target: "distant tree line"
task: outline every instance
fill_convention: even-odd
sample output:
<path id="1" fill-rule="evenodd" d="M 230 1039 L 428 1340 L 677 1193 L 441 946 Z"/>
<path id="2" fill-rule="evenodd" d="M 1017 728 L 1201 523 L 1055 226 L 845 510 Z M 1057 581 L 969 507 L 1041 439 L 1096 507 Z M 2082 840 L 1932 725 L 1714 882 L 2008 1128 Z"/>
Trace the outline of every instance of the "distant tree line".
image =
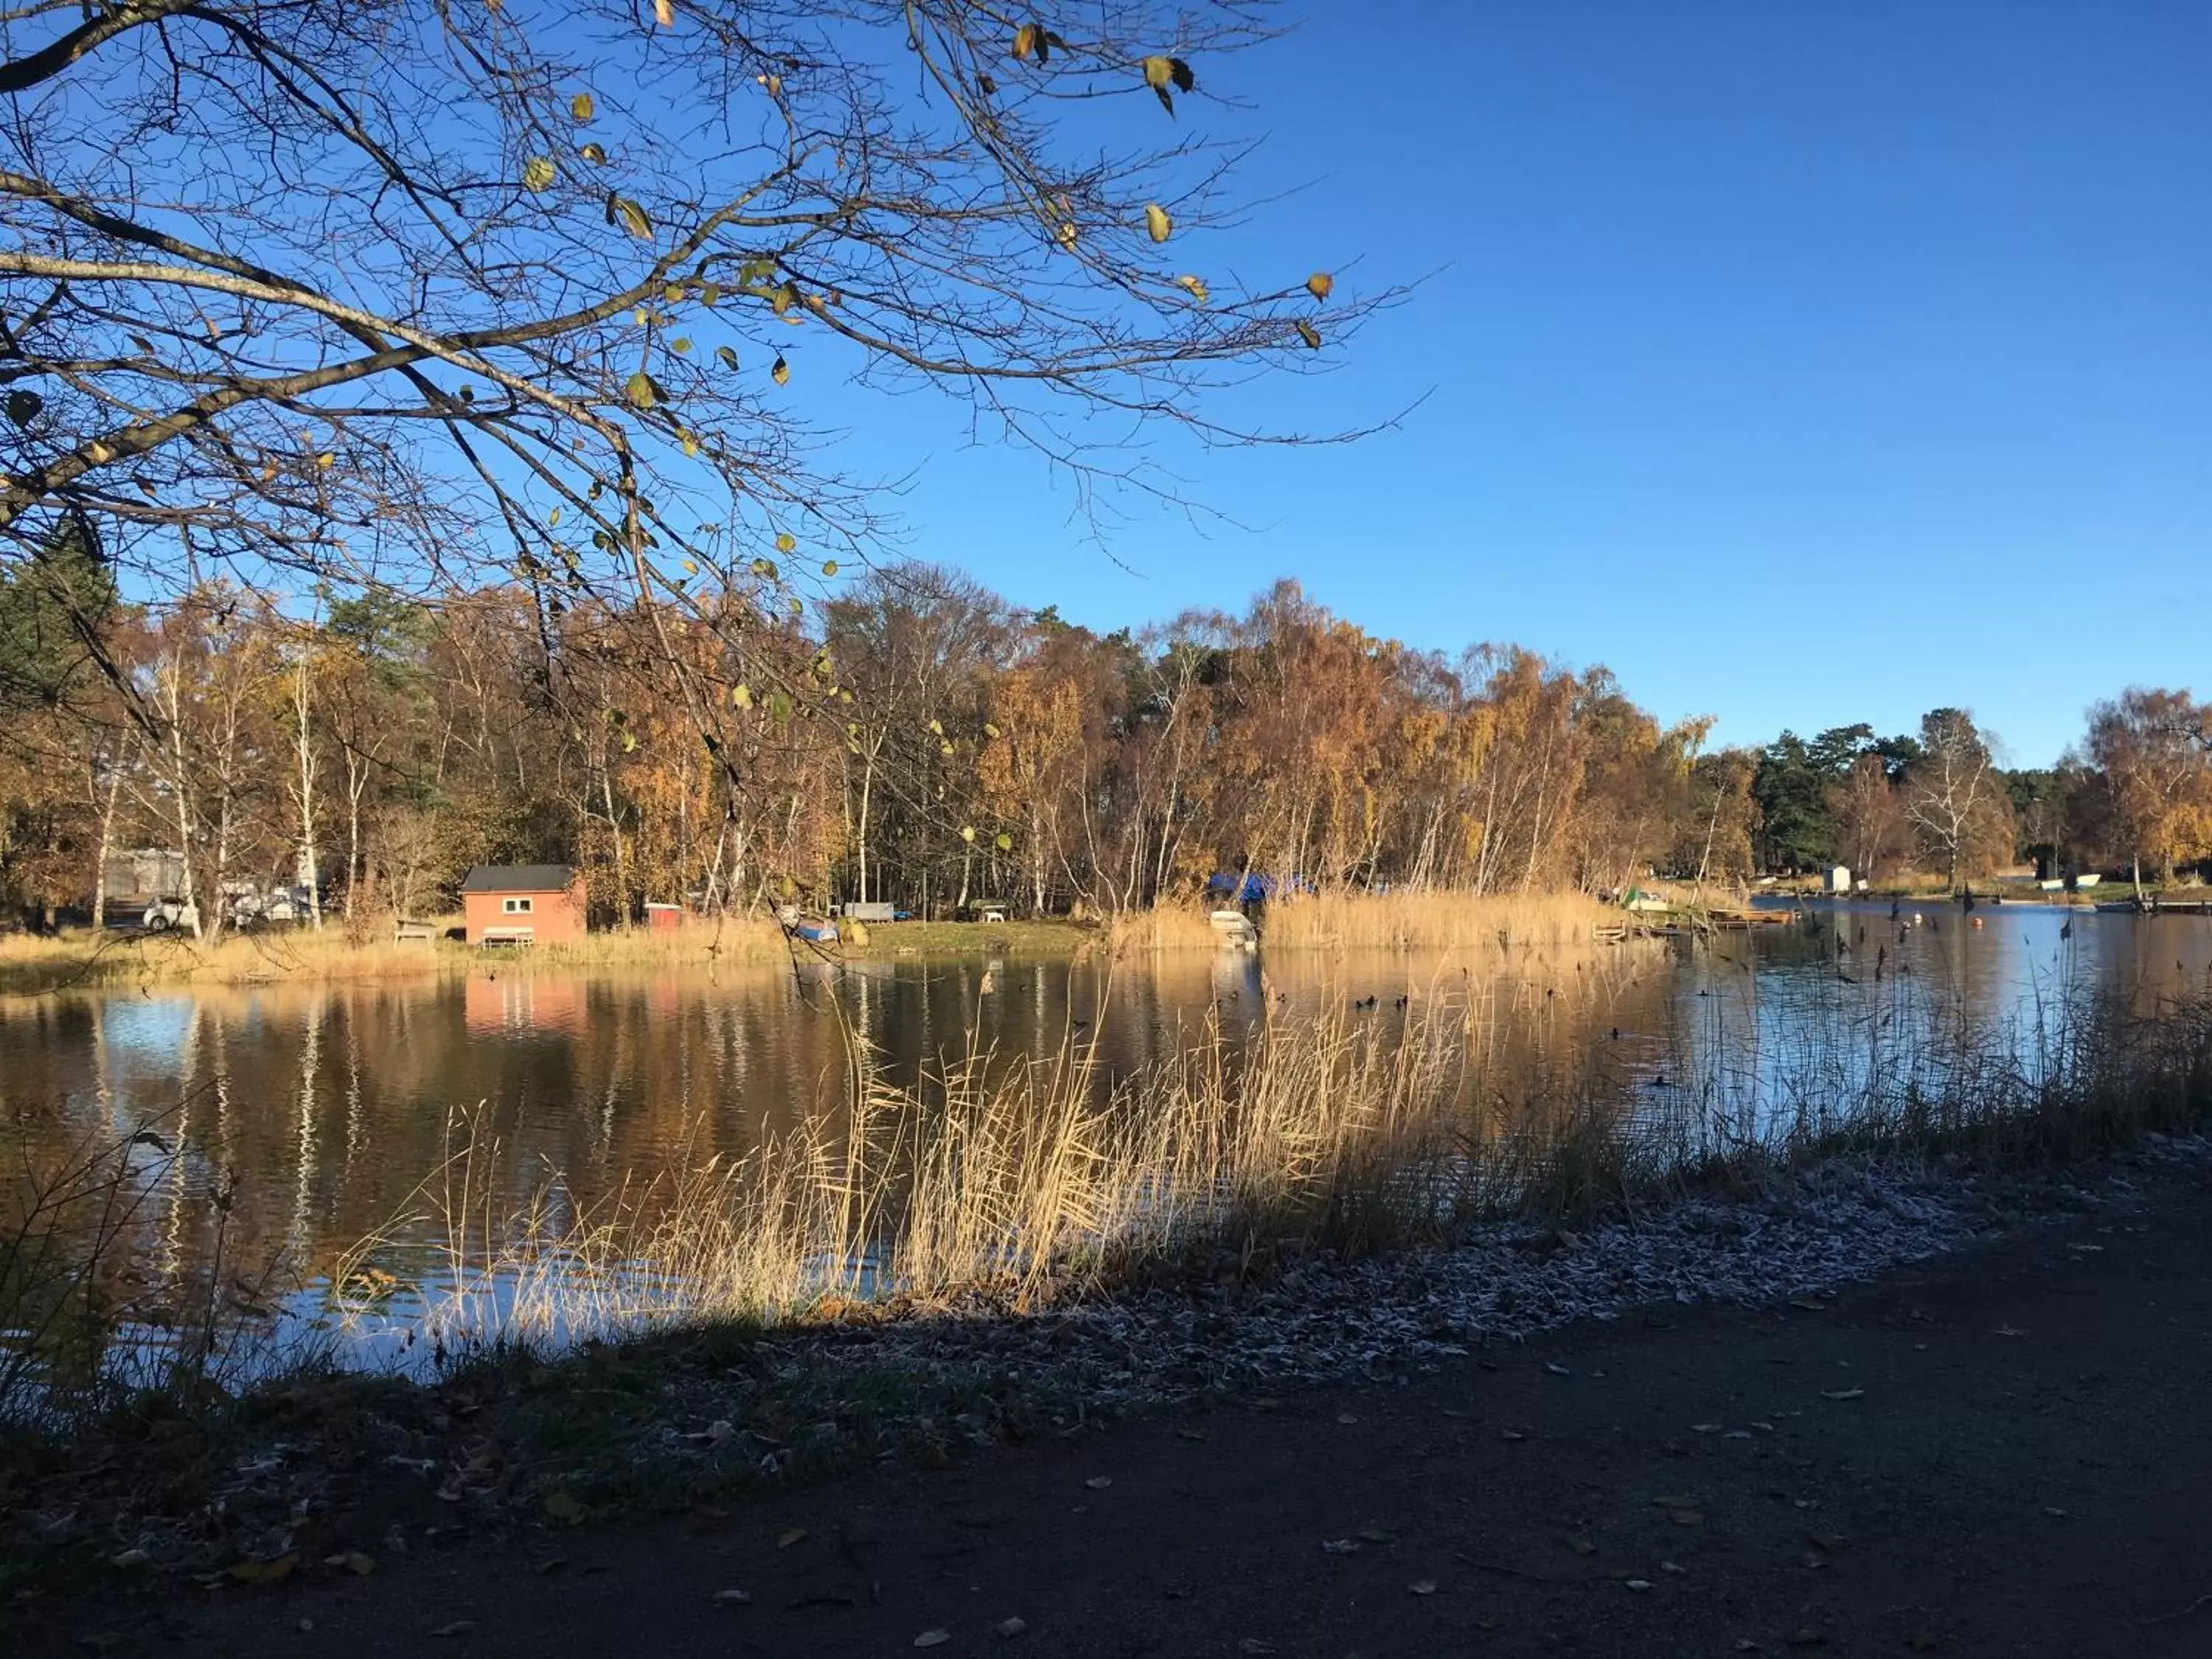
<path id="1" fill-rule="evenodd" d="M 1954 884 L 2027 863 L 2045 876 L 2109 870 L 2166 881 L 2212 859 L 2212 708 L 2184 691 L 2133 688 L 2087 710 L 2086 737 L 2052 769 L 2004 768 L 1968 711 L 1950 707 L 1929 712 L 1916 733 L 1880 737 L 1866 723 L 1829 728 L 1808 740 L 1788 731 L 1759 751 L 1752 792 L 1758 818 L 1756 855 L 1765 869 L 1808 871 L 1838 864 L 1876 878 L 1916 870 L 1943 874 Z"/>
<path id="2" fill-rule="evenodd" d="M 988 900 L 1035 913 L 1120 911 L 1194 893 L 1218 870 L 1297 876 L 1321 884 L 1438 886 L 1486 892 L 1624 887 L 1653 872 L 1716 884 L 1839 861 L 1877 878 L 1914 868 L 1965 881 L 2030 857 L 2053 866 L 2134 866 L 2165 876 L 2212 851 L 2212 718 L 2183 693 L 2131 691 L 2093 710 L 2082 751 L 2051 772 L 2006 771 L 1964 710 L 1933 710 L 1915 735 L 1881 738 L 1862 724 L 1747 750 L 1707 748 L 1708 720 L 1665 726 L 1632 702 L 1604 669 L 1576 672 L 1514 647 L 1475 646 L 1452 658 L 1370 635 L 1281 582 L 1239 616 L 1194 611 L 1141 631 L 1092 632 L 1047 610 L 1025 613 L 952 570 L 915 562 L 866 570 L 812 609 L 775 615 L 750 592 L 724 601 L 750 613 L 741 628 L 685 629 L 654 609 L 581 602 L 552 611 L 525 584 L 491 586 L 428 605 L 382 591 L 314 592 L 286 605 L 216 581 L 155 608 L 122 602 L 88 527 L 70 523 L 0 582 L 0 901 L 38 921 L 105 907 L 102 874 L 120 848 L 181 852 L 184 884 L 210 932 L 225 925 L 217 896 L 234 884 L 304 879 L 352 923 L 442 908 L 467 867 L 483 861 L 579 863 L 603 916 L 631 916 L 647 900 L 731 908 L 864 898 L 946 915 Z"/>

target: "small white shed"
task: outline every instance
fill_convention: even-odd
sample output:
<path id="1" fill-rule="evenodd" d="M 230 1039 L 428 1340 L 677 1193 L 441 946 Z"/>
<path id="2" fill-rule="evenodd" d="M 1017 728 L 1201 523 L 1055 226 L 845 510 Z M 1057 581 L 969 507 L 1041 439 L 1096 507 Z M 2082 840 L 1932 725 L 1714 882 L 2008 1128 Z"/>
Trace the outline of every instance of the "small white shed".
<path id="1" fill-rule="evenodd" d="M 1826 890 L 1832 893 L 1850 893 L 1852 890 L 1852 881 L 1851 873 L 1848 866 L 1839 865 L 1829 870 L 1826 878 Z"/>

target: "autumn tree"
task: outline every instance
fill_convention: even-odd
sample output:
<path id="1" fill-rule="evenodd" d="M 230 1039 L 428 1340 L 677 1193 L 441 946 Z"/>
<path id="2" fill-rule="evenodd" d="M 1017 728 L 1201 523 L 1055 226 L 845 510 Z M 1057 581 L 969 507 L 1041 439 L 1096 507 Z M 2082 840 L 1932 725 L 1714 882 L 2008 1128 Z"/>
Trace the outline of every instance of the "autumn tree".
<path id="1" fill-rule="evenodd" d="M 2100 773 L 2118 849 L 2128 860 L 2139 893 L 2146 860 L 2161 879 L 2171 880 L 2176 864 L 2212 854 L 2212 716 L 2185 691 L 2132 688 L 2089 710 L 2087 752 Z"/>
<path id="2" fill-rule="evenodd" d="M 1942 863 L 1948 884 L 1955 890 L 1963 876 L 2009 859 L 2012 842 L 2009 809 L 2002 793 L 1990 744 L 1967 710 L 1943 707 L 1923 716 L 1918 740 L 1922 752 L 1904 774 L 1903 787 L 1906 815 L 1932 856 Z"/>
<path id="3" fill-rule="evenodd" d="M 622 606 L 678 678 L 682 714 L 731 792 L 751 715 L 731 694 L 787 666 L 748 641 L 804 596 L 805 575 L 875 550 L 886 527 L 878 479 L 844 473 L 808 418 L 812 386 L 941 392 L 979 439 L 1044 457 L 1089 501 L 1104 487 L 1174 494 L 1150 455 L 1165 430 L 1206 443 L 1301 441 L 1303 434 L 1232 428 L 1210 393 L 1254 374 L 1322 368 L 1377 302 L 1304 267 L 1243 281 L 1227 229 L 1241 211 L 1228 156 L 1194 131 L 1224 58 L 1267 38 L 1252 6 L 1139 0 L 1029 20 L 958 0 L 609 0 L 457 7 L 425 0 L 133 0 L 108 7 L 21 7 L 0 16 L 0 560 L 26 562 L 64 520 L 88 518 L 155 592 L 174 598 L 221 566 L 240 584 L 445 592 L 510 578 L 529 596 L 543 645 L 574 605 Z M 833 693 L 802 665 L 781 693 L 834 723 Z M 554 701 L 601 686 L 548 672 L 538 690 Z M 679 649 L 678 627 L 716 634 L 721 652 Z"/>
<path id="4" fill-rule="evenodd" d="M 184 870 L 183 901 L 195 936 L 213 941 L 228 927 L 228 887 L 243 868 L 253 876 L 264 872 L 270 788 L 282 742 L 271 728 L 266 693 L 277 657 L 266 618 L 227 583 L 210 582 L 194 588 L 161 619 L 139 700 L 146 764 L 137 777 L 141 814 L 173 834 Z"/>
<path id="5" fill-rule="evenodd" d="M 844 799 L 854 867 L 854 896 L 865 899 L 880 895 L 886 857 L 942 887 L 955 860 L 966 875 L 973 843 L 958 834 L 975 823 L 972 757 L 983 732 L 988 672 L 1003 663 L 1011 641 L 1008 610 L 998 598 L 959 573 L 916 561 L 873 569 L 823 608 L 824 646 L 841 690 L 850 694 L 834 711 L 842 720 L 845 773 Z"/>
<path id="6" fill-rule="evenodd" d="M 1872 878 L 1906 856 L 1911 844 L 1906 811 L 1883 756 L 1871 750 L 1858 754 L 1842 779 L 1828 785 L 1826 805 L 1835 838 L 1832 844 L 1838 855 L 1858 875 Z"/>
<path id="7" fill-rule="evenodd" d="M 1075 682 L 1034 666 L 1018 666 L 995 676 L 990 685 L 991 722 L 979 752 L 978 769 L 984 807 L 994 823 L 1007 824 L 1006 852 L 1016 852 L 1032 913 L 1043 915 L 1055 866 L 1067 859 L 1066 818 L 1081 812 L 1079 775 L 1083 755 L 1084 720 Z"/>

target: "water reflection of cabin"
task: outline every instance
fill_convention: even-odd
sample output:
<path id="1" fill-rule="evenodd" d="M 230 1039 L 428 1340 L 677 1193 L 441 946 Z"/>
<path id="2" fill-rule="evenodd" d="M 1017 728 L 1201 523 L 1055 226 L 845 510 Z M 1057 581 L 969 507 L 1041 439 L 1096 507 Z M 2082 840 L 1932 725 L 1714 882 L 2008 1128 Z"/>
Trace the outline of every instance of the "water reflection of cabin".
<path id="1" fill-rule="evenodd" d="M 465 983 L 463 1011 L 465 1027 L 471 1036 L 519 1036 L 530 1033 L 580 1032 L 586 1022 L 584 986 L 570 977 L 508 973 L 495 975 L 471 975 Z"/>
<path id="2" fill-rule="evenodd" d="M 558 944 L 580 937 L 586 932 L 586 894 L 582 873 L 566 865 L 477 866 L 471 869 L 461 884 L 466 940 L 471 945 Z"/>

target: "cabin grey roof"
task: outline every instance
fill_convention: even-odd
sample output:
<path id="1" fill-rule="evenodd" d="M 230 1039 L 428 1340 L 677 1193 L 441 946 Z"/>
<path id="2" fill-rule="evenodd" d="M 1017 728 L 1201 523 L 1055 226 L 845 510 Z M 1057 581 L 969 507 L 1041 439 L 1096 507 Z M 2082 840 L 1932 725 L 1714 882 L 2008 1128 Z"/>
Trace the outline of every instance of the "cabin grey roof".
<path id="1" fill-rule="evenodd" d="M 482 866 L 471 867 L 460 884 L 460 892 L 556 892 L 567 890 L 574 877 L 572 866 L 547 865 Z"/>

